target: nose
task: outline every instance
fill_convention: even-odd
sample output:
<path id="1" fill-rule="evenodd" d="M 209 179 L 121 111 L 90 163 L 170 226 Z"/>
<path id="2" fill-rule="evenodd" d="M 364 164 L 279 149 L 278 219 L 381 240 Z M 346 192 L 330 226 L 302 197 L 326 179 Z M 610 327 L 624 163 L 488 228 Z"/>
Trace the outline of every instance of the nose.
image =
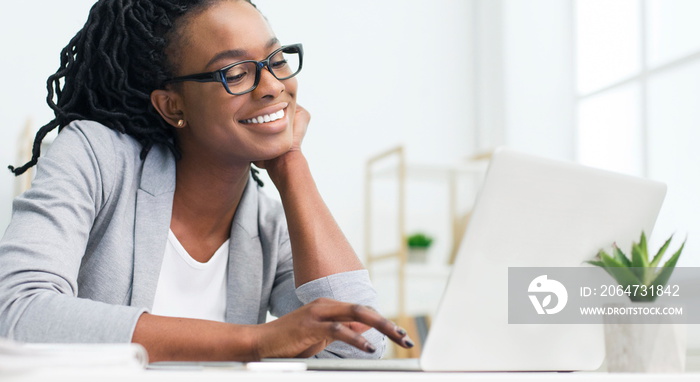
<path id="1" fill-rule="evenodd" d="M 272 73 L 269 69 L 269 65 L 261 63 L 259 63 L 260 67 L 260 78 L 258 86 L 253 91 L 261 98 L 269 97 L 276 98 L 280 94 L 285 91 L 285 85 L 282 81 L 277 79 Z"/>

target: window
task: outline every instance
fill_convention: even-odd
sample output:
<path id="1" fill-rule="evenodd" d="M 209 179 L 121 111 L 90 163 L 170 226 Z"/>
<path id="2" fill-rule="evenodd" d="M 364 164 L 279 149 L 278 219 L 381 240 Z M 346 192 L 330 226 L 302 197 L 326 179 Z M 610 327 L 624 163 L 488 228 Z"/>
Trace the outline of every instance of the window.
<path id="1" fill-rule="evenodd" d="M 689 239 L 680 262 L 685 266 L 700 266 L 700 260 L 688 255 L 700 251 L 700 170 L 700 156 L 693 144 L 700 141 L 700 23 L 696 22 L 700 11 L 700 2 L 693 0 L 574 0 L 576 86 L 577 158 L 582 163 L 659 180 L 668 184 L 668 192 L 654 235 L 658 241 L 675 232 L 677 244 L 688 235 Z"/>

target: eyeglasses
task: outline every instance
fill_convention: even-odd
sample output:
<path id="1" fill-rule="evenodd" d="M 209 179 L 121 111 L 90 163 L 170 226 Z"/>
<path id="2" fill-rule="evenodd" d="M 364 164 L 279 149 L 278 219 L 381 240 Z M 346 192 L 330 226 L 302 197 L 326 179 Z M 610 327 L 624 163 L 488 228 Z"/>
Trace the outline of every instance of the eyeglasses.
<path id="1" fill-rule="evenodd" d="M 262 67 L 266 67 L 275 78 L 279 80 L 285 80 L 293 77 L 301 71 L 303 59 L 303 49 L 302 44 L 293 44 L 284 46 L 274 51 L 265 59 L 261 61 L 247 60 L 234 63 L 212 72 L 201 73 L 183 76 L 175 77 L 165 81 L 164 84 L 170 83 L 187 81 L 206 82 L 220 82 L 228 93 L 234 95 L 240 95 L 248 93 L 254 90 L 258 85 L 260 80 Z"/>

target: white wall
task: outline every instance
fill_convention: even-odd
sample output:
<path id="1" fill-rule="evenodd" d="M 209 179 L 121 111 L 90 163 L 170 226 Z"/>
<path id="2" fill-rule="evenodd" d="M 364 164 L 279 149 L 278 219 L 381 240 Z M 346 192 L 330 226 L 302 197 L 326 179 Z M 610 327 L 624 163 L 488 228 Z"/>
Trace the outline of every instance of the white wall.
<path id="1" fill-rule="evenodd" d="M 31 118 L 36 129 L 50 120 L 53 115 L 46 104 L 46 80 L 49 75 L 55 72 L 59 65 L 59 54 L 62 49 L 85 22 L 90 7 L 95 0 L 79 0 L 61 1 L 38 0 L 34 1 L 15 2 L 10 5 L 4 5 L 0 17 L 0 71 L 2 78 L 0 89 L 0 184 L 0 234 L 4 232 L 10 218 L 13 189 L 14 175 L 6 169 L 9 164 L 17 166 L 24 163 L 16 163 L 16 148 L 18 136 L 27 119 Z"/>
<path id="2" fill-rule="evenodd" d="M 506 114 L 506 135 L 505 144 L 515 148 L 554 158 L 573 160 L 575 156 L 573 97 L 574 91 L 573 53 L 571 19 L 571 2 L 558 0 L 535 0 L 523 1 L 511 0 L 504 3 L 504 73 L 507 90 L 505 99 L 507 107 Z"/>
<path id="3" fill-rule="evenodd" d="M 281 0 L 260 0 L 255 2 L 269 20 L 282 43 L 303 42 L 305 47 L 305 67 L 299 78 L 300 87 L 299 102 L 311 111 L 312 121 L 303 148 L 307 154 L 320 189 L 327 203 L 355 249 L 361 254 L 363 247 L 363 174 L 366 158 L 399 144 L 405 145 L 409 160 L 432 163 L 451 163 L 471 153 L 475 144 L 473 136 L 473 101 L 471 27 L 471 2 L 444 0 L 437 1 L 415 0 L 390 1 L 362 0 L 346 2 L 314 0 L 285 1 Z"/>
<path id="4" fill-rule="evenodd" d="M 544 156 L 570 160 L 574 158 L 573 79 L 570 2 L 558 0 L 478 0 L 474 2 L 475 8 L 475 39 L 477 54 L 476 60 L 477 96 L 476 132 L 480 147 L 486 148 L 504 144 L 520 150 Z"/>

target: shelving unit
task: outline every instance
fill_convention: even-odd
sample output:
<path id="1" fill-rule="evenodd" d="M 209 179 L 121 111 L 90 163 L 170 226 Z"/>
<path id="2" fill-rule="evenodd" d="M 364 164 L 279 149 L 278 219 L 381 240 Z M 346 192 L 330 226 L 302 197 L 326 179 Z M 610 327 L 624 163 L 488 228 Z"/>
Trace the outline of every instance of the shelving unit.
<path id="1" fill-rule="evenodd" d="M 421 333 L 420 320 L 416 320 L 407 310 L 409 277 L 415 282 L 428 282 L 438 286 L 443 285 L 449 273 L 449 267 L 457 253 L 470 215 L 470 208 L 460 214 L 459 207 L 460 196 L 458 184 L 461 177 L 466 178 L 467 183 L 471 183 L 473 189 L 477 189 L 485 171 L 490 154 L 470 158 L 462 163 L 451 165 L 407 164 L 404 147 L 399 146 L 378 154 L 368 159 L 366 166 L 365 193 L 365 251 L 368 268 L 373 279 L 381 276 L 377 271 L 381 264 L 393 259 L 397 269 L 391 269 L 397 280 L 396 307 L 393 319 L 407 330 L 412 338 L 419 339 Z M 451 239 L 449 245 L 447 260 L 439 264 L 425 265 L 408 264 L 407 230 L 406 221 L 411 207 L 407 200 L 407 193 L 411 179 L 434 183 L 439 186 L 447 187 L 448 193 L 447 204 L 450 235 Z M 396 228 L 391 250 L 381 252 L 373 249 L 373 240 L 378 230 L 373 221 L 373 214 L 378 204 L 373 191 L 379 179 L 395 179 L 395 199 L 390 201 L 381 201 L 396 203 Z M 418 357 L 420 353 L 420 345 L 409 351 L 396 347 L 394 357 Z M 429 325 L 430 316 L 426 314 L 426 321 Z"/>

